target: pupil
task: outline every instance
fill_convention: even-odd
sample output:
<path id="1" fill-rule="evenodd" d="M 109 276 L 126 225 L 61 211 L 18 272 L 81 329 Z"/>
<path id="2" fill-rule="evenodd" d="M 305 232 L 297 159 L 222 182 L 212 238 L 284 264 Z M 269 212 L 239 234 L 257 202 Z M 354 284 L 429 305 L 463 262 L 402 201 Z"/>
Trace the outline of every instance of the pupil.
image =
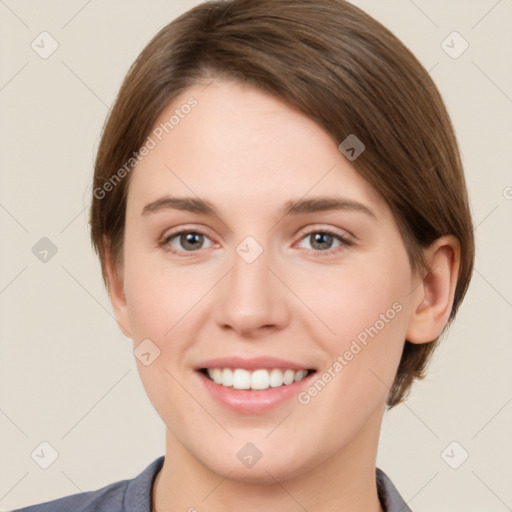
<path id="1" fill-rule="evenodd" d="M 318 243 L 319 245 L 325 244 L 330 245 L 331 242 L 332 244 L 332 236 L 326 233 L 318 233 L 314 234 L 314 241 L 313 246 Z M 322 248 L 326 248 L 324 247 L 319 247 Z"/>
<path id="2" fill-rule="evenodd" d="M 186 248 L 188 243 L 189 247 L 189 248 L 193 249 L 197 247 L 197 243 L 194 244 L 194 242 L 198 242 L 198 237 L 199 237 L 203 236 L 197 233 L 189 233 L 184 236 L 184 238 L 182 235 L 182 240 L 185 239 L 185 243 L 181 245 L 185 248 Z"/>

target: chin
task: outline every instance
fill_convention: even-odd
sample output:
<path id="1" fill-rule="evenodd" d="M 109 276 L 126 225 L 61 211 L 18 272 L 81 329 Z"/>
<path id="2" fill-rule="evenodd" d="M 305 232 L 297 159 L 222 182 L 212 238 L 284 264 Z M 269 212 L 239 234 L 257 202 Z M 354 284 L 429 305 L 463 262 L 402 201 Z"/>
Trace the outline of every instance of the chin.
<path id="1" fill-rule="evenodd" d="M 213 451 L 207 454 L 196 453 L 196 457 L 200 463 L 211 471 L 223 478 L 227 477 L 231 480 L 248 484 L 275 484 L 276 480 L 281 481 L 289 480 L 311 469 L 316 465 L 314 461 L 309 459 L 303 448 L 299 450 L 296 444 L 290 444 L 288 448 L 275 445 L 267 441 L 266 445 L 259 444 L 260 450 L 245 441 L 241 442 L 232 441 L 226 450 Z"/>
<path id="2" fill-rule="evenodd" d="M 268 458 L 264 462 L 262 457 L 252 468 L 244 467 L 242 463 L 233 465 L 223 464 L 218 464 L 209 468 L 223 478 L 229 475 L 229 480 L 252 485 L 275 484 L 276 480 L 280 482 L 294 477 L 306 469 L 298 466 L 295 461 L 272 460 Z"/>

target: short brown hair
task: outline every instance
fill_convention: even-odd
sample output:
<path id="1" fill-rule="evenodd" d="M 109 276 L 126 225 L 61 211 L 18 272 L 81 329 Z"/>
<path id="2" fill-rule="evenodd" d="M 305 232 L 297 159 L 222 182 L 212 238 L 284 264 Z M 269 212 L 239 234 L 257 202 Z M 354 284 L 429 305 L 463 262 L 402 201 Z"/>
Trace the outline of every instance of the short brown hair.
<path id="1" fill-rule="evenodd" d="M 106 250 L 110 245 L 116 266 L 121 261 L 129 174 L 104 193 L 104 185 L 130 160 L 146 139 L 159 115 L 174 98 L 199 81 L 215 77 L 225 77 L 247 83 L 271 94 L 299 110 L 326 130 L 338 145 L 352 133 L 365 144 L 365 151 L 351 164 L 387 201 L 399 226 L 414 270 L 425 269 L 421 250 L 443 235 L 450 234 L 458 239 L 461 249 L 459 273 L 450 320 L 454 317 L 469 285 L 474 259 L 474 235 L 465 182 L 455 135 L 441 96 L 427 72 L 412 54 L 391 32 L 358 8 L 343 0 L 215 0 L 196 6 L 160 30 L 144 49 L 130 68 L 106 122 L 96 158 L 90 219 L 92 243 L 101 260 L 103 278 L 108 288 L 105 260 Z M 439 339 L 416 345 L 406 340 L 396 377 L 388 397 L 388 406 L 392 407 L 404 400 L 414 379 L 423 378 L 428 361 Z"/>

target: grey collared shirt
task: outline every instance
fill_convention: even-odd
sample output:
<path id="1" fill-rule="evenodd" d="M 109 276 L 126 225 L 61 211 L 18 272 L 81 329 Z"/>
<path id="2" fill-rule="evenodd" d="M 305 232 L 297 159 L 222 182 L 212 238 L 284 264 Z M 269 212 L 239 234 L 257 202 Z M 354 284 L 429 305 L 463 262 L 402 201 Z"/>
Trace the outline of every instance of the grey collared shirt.
<path id="1" fill-rule="evenodd" d="M 113 483 L 94 491 L 75 494 L 44 503 L 26 507 L 12 512 L 152 512 L 152 489 L 155 478 L 164 463 L 164 455 L 153 462 L 137 476 L 130 480 L 124 480 Z M 376 467 L 377 488 L 380 501 L 385 512 L 412 512 L 398 492 L 391 481 L 382 470 Z"/>

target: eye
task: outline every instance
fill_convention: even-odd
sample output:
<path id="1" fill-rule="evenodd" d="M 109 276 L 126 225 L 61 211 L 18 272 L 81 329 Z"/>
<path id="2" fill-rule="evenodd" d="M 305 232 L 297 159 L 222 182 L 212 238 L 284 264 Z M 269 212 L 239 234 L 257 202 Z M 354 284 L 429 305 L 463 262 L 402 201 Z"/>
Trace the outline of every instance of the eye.
<path id="1" fill-rule="evenodd" d="M 311 231 L 301 238 L 301 240 L 308 240 L 314 252 L 325 252 L 332 253 L 337 247 L 344 246 L 349 246 L 353 243 L 347 238 L 330 230 L 322 229 L 324 230 L 319 230 Z M 336 246 L 332 247 L 335 240 L 341 242 Z"/>
<path id="2" fill-rule="evenodd" d="M 194 252 L 197 250 L 205 248 L 203 245 L 206 239 L 211 240 L 205 234 L 198 231 L 188 230 L 182 230 L 170 234 L 166 236 L 161 240 L 160 245 L 165 247 L 169 251 L 174 253 L 187 252 Z"/>
<path id="3" fill-rule="evenodd" d="M 159 243 L 160 246 L 172 253 L 184 255 L 196 252 L 201 249 L 214 246 L 210 238 L 205 234 L 199 231 L 193 230 L 182 230 L 165 235 Z M 308 240 L 312 248 L 306 249 L 317 253 L 319 252 L 330 253 L 335 252 L 337 247 L 347 247 L 352 245 L 352 241 L 346 237 L 327 229 L 311 231 L 302 237 L 300 241 Z M 208 247 L 203 246 L 206 240 L 211 241 Z M 337 240 L 339 244 L 333 247 L 333 244 Z"/>

